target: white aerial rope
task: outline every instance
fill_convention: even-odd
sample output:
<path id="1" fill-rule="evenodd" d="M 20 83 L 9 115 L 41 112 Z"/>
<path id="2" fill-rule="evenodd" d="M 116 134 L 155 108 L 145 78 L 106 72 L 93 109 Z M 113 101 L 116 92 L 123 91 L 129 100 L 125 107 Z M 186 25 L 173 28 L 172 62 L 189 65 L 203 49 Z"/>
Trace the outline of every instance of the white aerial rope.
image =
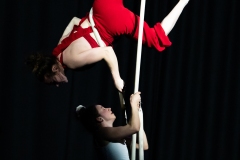
<path id="1" fill-rule="evenodd" d="M 93 32 L 97 40 L 97 44 L 98 43 L 100 47 L 104 47 L 105 45 L 105 44 L 102 40 L 99 33 L 95 27 L 95 24 L 92 17 L 93 15 L 93 10 L 92 7 L 89 13 L 89 18 Z"/>
<path id="2" fill-rule="evenodd" d="M 136 64 L 135 79 L 134 93 L 135 93 L 140 90 L 137 88 L 139 87 L 140 71 L 141 53 L 142 49 L 142 45 L 143 27 L 144 20 L 145 6 L 146 0 L 141 0 L 140 13 L 139 30 L 138 37 L 137 54 Z M 143 114 L 141 106 L 140 107 L 139 111 L 140 123 L 140 130 L 138 134 L 139 140 L 139 160 L 144 160 L 143 142 Z M 136 154 L 136 135 L 135 133 L 132 137 L 132 141 L 131 156 L 131 160 L 135 160 Z"/>
<path id="3" fill-rule="evenodd" d="M 141 54 L 142 48 L 142 44 L 143 26 L 144 18 L 145 4 L 145 0 L 141 0 L 140 14 L 139 29 L 138 39 L 137 54 L 136 66 L 135 79 L 134 93 L 138 92 L 139 81 L 140 71 Z M 141 106 L 140 106 L 139 110 L 140 124 L 140 130 L 138 134 L 139 134 L 139 158 L 140 160 L 144 160 L 143 143 L 143 114 Z M 105 45 L 100 36 L 97 30 L 94 26 L 95 26 L 95 24 L 92 17 L 93 13 L 92 7 L 89 14 L 89 18 L 93 32 L 95 36 L 100 47 L 104 47 Z M 136 135 L 135 133 L 132 137 L 131 159 L 131 160 L 135 160 L 136 154 Z M 120 98 L 121 106 L 125 106 L 125 102 L 123 97 L 121 93 L 119 94 Z M 126 111 L 125 113 L 125 118 L 126 116 Z"/>

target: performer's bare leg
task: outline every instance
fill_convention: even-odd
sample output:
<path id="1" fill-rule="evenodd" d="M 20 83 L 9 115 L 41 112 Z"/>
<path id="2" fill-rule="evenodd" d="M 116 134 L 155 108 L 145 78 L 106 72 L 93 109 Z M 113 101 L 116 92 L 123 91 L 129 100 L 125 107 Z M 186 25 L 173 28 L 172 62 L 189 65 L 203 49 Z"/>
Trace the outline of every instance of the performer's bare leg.
<path id="1" fill-rule="evenodd" d="M 190 0 L 180 0 L 167 16 L 165 17 L 161 23 L 161 27 L 162 26 L 164 30 L 166 35 L 168 35 L 171 31 L 177 21 L 179 17 L 182 12 L 182 11 L 189 1 Z"/>
<path id="2" fill-rule="evenodd" d="M 93 48 L 89 50 L 82 52 L 79 54 L 65 54 L 65 60 L 69 60 L 63 63 L 70 67 L 68 68 L 76 69 L 78 68 L 86 65 L 95 63 L 103 59 L 104 60 L 105 60 L 111 72 L 114 82 L 115 85 L 118 90 L 118 91 L 122 92 L 122 90 L 124 86 L 124 82 L 120 76 L 118 64 L 118 61 L 114 51 L 112 47 L 106 46 L 108 47 L 99 47 Z"/>
<path id="3" fill-rule="evenodd" d="M 107 63 L 110 69 L 114 82 L 115 85 L 118 90 L 118 91 L 122 92 L 122 90 L 124 86 L 124 82 L 120 76 L 118 64 L 118 61 L 113 49 L 111 48 L 113 47 L 109 47 L 109 50 L 106 52 L 105 53 L 104 58 L 103 56 L 104 59 Z"/>

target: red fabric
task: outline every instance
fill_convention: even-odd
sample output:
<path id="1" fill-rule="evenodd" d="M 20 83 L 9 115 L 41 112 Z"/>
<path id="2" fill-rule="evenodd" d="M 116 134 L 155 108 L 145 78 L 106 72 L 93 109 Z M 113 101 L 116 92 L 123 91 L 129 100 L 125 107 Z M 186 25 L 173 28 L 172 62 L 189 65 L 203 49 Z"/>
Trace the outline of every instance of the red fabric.
<path id="1" fill-rule="evenodd" d="M 139 20 L 139 16 L 137 16 L 132 12 L 123 6 L 122 0 L 94 0 L 93 7 L 93 18 L 95 23 L 95 27 L 96 27 L 102 39 L 107 46 L 111 45 L 115 37 L 121 35 L 130 35 L 133 39 L 138 40 L 138 32 L 139 28 L 138 24 Z M 143 36 L 143 44 L 145 44 L 149 47 L 154 47 L 159 51 L 163 51 L 167 47 L 171 45 L 170 39 L 166 36 L 164 31 L 160 23 L 156 23 L 153 28 L 150 28 L 148 24 L 144 21 Z M 92 31 L 91 27 L 84 29 L 79 25 L 88 17 L 88 13 L 87 16 L 81 19 L 81 21 L 78 26 L 74 26 L 74 28 L 69 37 L 65 38 L 53 51 L 53 55 L 57 56 L 61 53 L 75 40 L 81 37 L 85 37 L 86 39 L 93 48 L 99 46 L 93 38 L 89 35 Z M 136 22 L 136 17 L 137 19 L 137 25 Z M 135 33 L 132 32 L 135 30 Z M 62 59 L 62 57 L 59 58 Z"/>
<path id="2" fill-rule="evenodd" d="M 139 16 L 135 16 L 135 14 L 123 6 L 123 4 L 122 0 L 95 0 L 93 6 L 93 18 L 96 26 L 95 26 L 98 30 L 101 37 L 106 44 L 107 45 L 111 45 L 113 41 L 115 36 L 121 35 L 125 34 L 130 36 L 136 40 L 138 39 L 138 33 L 139 27 L 137 23 L 137 26 L 136 31 L 132 37 L 132 35 L 135 25 L 135 17 L 137 17 L 137 22 L 139 22 Z M 155 47 L 158 51 L 162 51 L 167 47 L 171 45 L 171 43 L 168 37 L 169 36 L 166 36 L 164 31 L 160 23 L 156 23 L 154 27 L 150 28 L 148 24 L 144 21 L 143 38 L 143 44 L 145 44 L 149 47 Z"/>

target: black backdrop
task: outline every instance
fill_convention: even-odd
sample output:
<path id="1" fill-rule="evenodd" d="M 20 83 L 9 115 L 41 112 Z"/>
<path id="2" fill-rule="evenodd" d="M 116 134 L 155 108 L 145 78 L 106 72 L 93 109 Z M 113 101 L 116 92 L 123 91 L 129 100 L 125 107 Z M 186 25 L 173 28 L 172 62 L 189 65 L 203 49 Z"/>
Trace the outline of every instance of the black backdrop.
<path id="1" fill-rule="evenodd" d="M 190 0 L 169 36 L 174 45 L 161 53 L 143 46 L 139 89 L 142 93 L 142 97 L 144 116 L 144 128 L 148 137 L 150 146 L 149 150 L 144 152 L 146 160 L 236 160 L 240 159 L 239 152 L 240 119 L 239 98 L 240 94 L 239 31 L 237 27 L 237 0 L 197 0 Z M 89 11 L 93 1 L 68 0 L 29 0 L 9 1 L 5 0 L 0 2 L 1 50 L 0 66 L 1 74 L 1 105 L 0 112 L 1 136 L 0 143 L 1 149 L 0 160 L 89 160 L 94 159 L 94 153 L 91 136 L 85 130 L 75 116 L 75 107 L 80 104 L 101 103 L 107 107 L 111 107 L 118 117 L 121 116 L 117 91 L 114 86 L 109 70 L 105 62 L 101 61 L 87 71 L 79 72 L 68 70 L 69 83 L 58 88 L 47 86 L 37 81 L 24 64 L 24 59 L 29 55 L 37 51 L 51 52 L 57 43 L 64 29 L 73 16 L 83 17 Z M 121 37 L 114 46 L 119 62 L 120 72 L 127 85 L 127 94 L 132 93 L 134 88 L 135 64 L 137 42 Z M 147 0 L 146 5 L 145 19 L 151 26 L 156 22 L 162 20 L 179 0 Z M 132 0 L 123 2 L 129 9 L 139 14 L 140 0 Z M 120 124 L 120 119 L 116 119 L 116 125 Z"/>

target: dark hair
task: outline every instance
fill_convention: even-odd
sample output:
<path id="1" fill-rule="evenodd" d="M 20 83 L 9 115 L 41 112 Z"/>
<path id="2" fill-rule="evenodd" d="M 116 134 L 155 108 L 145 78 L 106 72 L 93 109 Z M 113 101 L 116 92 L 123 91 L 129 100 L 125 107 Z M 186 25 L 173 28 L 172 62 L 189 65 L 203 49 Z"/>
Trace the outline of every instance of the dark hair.
<path id="1" fill-rule="evenodd" d="M 54 75 L 56 73 L 52 72 L 52 66 L 55 64 L 57 64 L 57 58 L 55 56 L 51 55 L 45 55 L 41 53 L 36 53 L 38 54 L 33 54 L 26 58 L 25 63 L 27 65 L 31 68 L 32 71 L 40 81 L 42 81 L 44 80 L 44 76 L 50 77 Z"/>
<path id="2" fill-rule="evenodd" d="M 98 126 L 98 123 L 102 123 L 96 120 L 96 118 L 100 116 L 96 108 L 96 105 L 88 105 L 90 106 L 85 106 L 80 109 L 76 111 L 77 115 L 77 116 L 80 120 L 84 126 L 87 130 L 93 133 L 93 132 L 97 130 Z"/>

